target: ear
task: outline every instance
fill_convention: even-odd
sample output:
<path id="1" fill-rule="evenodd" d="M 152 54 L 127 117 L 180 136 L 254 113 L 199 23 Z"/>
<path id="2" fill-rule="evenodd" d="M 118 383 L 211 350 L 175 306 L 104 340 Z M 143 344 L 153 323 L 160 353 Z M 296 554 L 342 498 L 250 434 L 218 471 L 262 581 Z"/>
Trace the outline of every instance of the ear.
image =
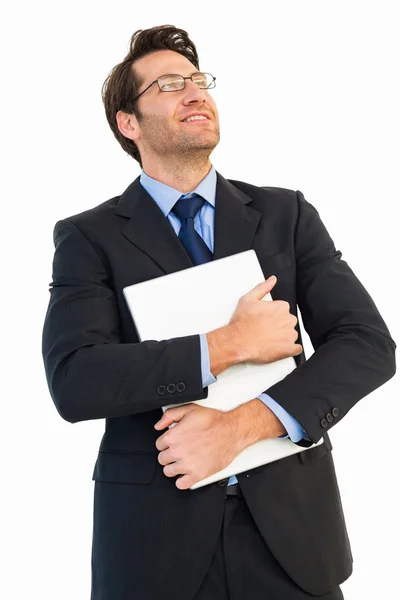
<path id="1" fill-rule="evenodd" d="M 116 119 L 118 127 L 121 133 L 126 137 L 131 140 L 136 141 L 139 137 L 139 126 L 136 118 L 134 114 L 129 114 L 121 110 L 116 113 Z"/>

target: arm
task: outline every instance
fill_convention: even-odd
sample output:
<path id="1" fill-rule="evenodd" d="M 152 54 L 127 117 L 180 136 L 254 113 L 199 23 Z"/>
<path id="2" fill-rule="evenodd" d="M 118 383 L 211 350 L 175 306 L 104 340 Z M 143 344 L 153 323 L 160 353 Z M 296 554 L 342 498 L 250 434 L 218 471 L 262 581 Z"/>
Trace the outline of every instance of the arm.
<path id="1" fill-rule="evenodd" d="M 264 393 L 257 397 L 271 410 L 275 416 L 276 426 L 281 427 L 282 433 L 278 436 L 286 438 L 290 437 L 291 441 L 296 442 L 304 438 L 309 439 L 306 433 L 299 423 L 282 407 L 269 396 Z M 217 380 L 213 375 L 210 368 L 210 360 L 206 334 L 200 334 L 201 356 L 201 365 L 203 388 L 216 382 Z M 249 416 L 254 416 L 254 411 L 250 411 Z M 271 425 L 271 414 L 267 424 Z"/>
<path id="2" fill-rule="evenodd" d="M 316 443 L 326 431 L 339 422 L 358 401 L 391 378 L 395 372 L 395 344 L 372 299 L 345 261 L 341 260 L 341 252 L 337 251 L 315 208 L 305 200 L 302 192 L 297 192 L 298 208 L 298 217 L 294 240 L 297 272 L 297 299 L 304 325 L 315 350 L 314 354 L 282 380 L 265 390 L 298 421 L 302 423 L 311 440 Z"/>
<path id="3" fill-rule="evenodd" d="M 199 335 L 193 335 L 160 341 L 149 340 L 138 343 L 121 343 L 119 328 L 119 316 L 116 298 L 110 280 L 110 275 L 96 251 L 76 226 L 65 220 L 57 222 L 54 231 L 55 250 L 49 303 L 43 327 L 42 348 L 46 376 L 51 396 L 61 416 L 71 423 L 85 420 L 109 417 L 120 417 L 153 410 L 169 404 L 190 402 L 208 397 L 208 389 L 203 387 L 201 376 Z M 184 382 L 184 390 L 170 393 L 165 389 L 169 382 Z"/>

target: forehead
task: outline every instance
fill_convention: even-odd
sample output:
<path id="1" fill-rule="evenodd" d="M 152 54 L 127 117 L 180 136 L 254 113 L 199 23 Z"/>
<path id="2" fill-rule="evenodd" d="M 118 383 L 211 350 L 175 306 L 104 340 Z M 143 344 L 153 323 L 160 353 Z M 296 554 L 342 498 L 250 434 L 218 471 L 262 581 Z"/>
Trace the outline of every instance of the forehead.
<path id="1" fill-rule="evenodd" d="M 184 56 L 176 52 L 169 50 L 161 50 L 145 56 L 135 61 L 133 67 L 143 84 L 149 83 L 158 77 L 165 74 L 180 74 L 187 77 L 197 71 L 196 67 Z"/>

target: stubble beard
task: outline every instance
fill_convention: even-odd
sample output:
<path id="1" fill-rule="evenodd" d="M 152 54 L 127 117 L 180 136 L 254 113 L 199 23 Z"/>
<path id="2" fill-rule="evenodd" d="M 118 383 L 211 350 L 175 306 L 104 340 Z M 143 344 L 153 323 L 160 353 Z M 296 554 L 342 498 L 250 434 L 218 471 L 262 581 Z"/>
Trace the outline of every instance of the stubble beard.
<path id="1" fill-rule="evenodd" d="M 155 115 L 150 118 L 143 117 L 140 124 L 146 136 L 146 145 L 149 150 L 157 154 L 163 162 L 170 162 L 170 161 L 189 164 L 198 164 L 207 161 L 209 156 L 220 140 L 220 131 L 218 125 L 212 130 L 209 129 L 203 133 L 188 132 L 184 131 L 184 126 L 168 126 L 163 118 L 159 118 Z"/>

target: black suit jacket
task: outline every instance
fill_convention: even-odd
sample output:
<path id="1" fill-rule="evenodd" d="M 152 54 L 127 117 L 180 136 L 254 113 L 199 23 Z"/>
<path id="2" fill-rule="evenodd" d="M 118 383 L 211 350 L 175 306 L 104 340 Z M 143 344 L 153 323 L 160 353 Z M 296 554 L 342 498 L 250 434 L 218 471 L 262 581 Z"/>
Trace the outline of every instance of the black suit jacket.
<path id="1" fill-rule="evenodd" d="M 155 422 L 162 416 L 161 406 L 207 398 L 208 388 L 202 388 L 199 335 L 139 343 L 122 291 L 125 286 L 194 266 L 162 211 L 140 184 L 139 177 L 120 195 L 80 214 L 58 221 L 54 231 L 55 254 L 49 304 L 43 331 L 43 354 L 49 390 L 60 415 L 69 422 L 106 418 L 105 429 L 93 474 L 95 484 L 92 565 L 92 600 L 179 600 L 193 597 L 206 572 L 217 543 L 224 507 L 225 481 L 193 490 L 177 490 L 174 479 L 165 476 L 157 458 Z M 214 259 L 254 248 L 266 278 L 275 273 L 278 279 L 271 296 L 288 301 L 293 315 L 299 310 L 316 352 L 306 361 L 304 354 L 296 358 L 298 368 L 266 391 L 301 423 L 313 442 L 325 437 L 321 446 L 238 475 L 245 499 L 260 531 L 273 554 L 296 584 L 311 594 L 323 594 L 346 579 L 352 571 L 352 557 L 327 433 L 360 399 L 391 378 L 395 371 L 395 344 L 374 303 L 334 245 L 315 208 L 304 199 L 303 193 L 281 188 L 259 187 L 217 175 Z"/>

